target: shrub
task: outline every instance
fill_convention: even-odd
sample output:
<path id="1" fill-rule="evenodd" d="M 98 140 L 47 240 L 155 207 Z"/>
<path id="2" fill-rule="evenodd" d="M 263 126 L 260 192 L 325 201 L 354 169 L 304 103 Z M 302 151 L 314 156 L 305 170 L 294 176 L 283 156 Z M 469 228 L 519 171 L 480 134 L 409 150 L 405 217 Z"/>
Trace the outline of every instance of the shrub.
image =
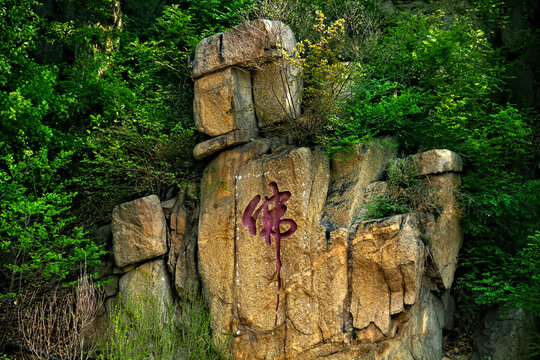
<path id="1" fill-rule="evenodd" d="M 26 148 L 19 160 L 0 143 L 0 265 L 3 276 L 1 281 L 0 302 L 6 324 L 16 324 L 15 317 L 18 310 L 27 306 L 28 297 L 22 297 L 31 291 L 40 296 L 54 288 L 55 284 L 70 282 L 81 264 L 96 265 L 104 250 L 88 239 L 85 231 L 81 228 L 73 226 L 74 219 L 69 213 L 73 199 L 76 194 L 68 190 L 69 181 L 62 178 L 62 174 L 71 157 L 71 152 L 62 152 L 51 159 L 47 149 L 41 149 L 37 152 Z M 4 341 L 9 328 L 5 327 L 0 343 Z"/>
<path id="2" fill-rule="evenodd" d="M 190 176 L 190 170 L 192 163 L 191 155 L 194 141 L 193 129 L 185 129 L 180 124 L 169 131 L 162 124 L 149 122 L 124 121 L 120 126 L 112 127 L 98 128 L 90 139 L 88 144 L 93 153 L 90 157 L 82 161 L 87 165 L 82 176 L 83 187 L 83 193 L 88 199 L 81 210 L 86 219 L 96 221 L 105 220 L 110 216 L 110 212 L 116 204 L 138 197 L 151 194 L 155 194 L 164 199 L 170 191 L 185 187 Z"/>
<path id="3" fill-rule="evenodd" d="M 462 266 L 468 269 L 461 282 L 476 292 L 476 301 L 481 304 L 490 305 L 499 303 L 514 307 L 522 307 L 533 316 L 540 316 L 540 306 L 537 301 L 540 294 L 540 231 L 536 231 L 533 235 L 529 235 L 527 244 L 514 254 L 509 253 L 494 245 L 486 244 L 482 247 L 469 249 L 467 256 L 463 258 Z"/>
<path id="4" fill-rule="evenodd" d="M 329 25 L 325 25 L 325 17 L 322 12 L 316 11 L 316 22 L 313 28 L 319 36 L 315 42 L 306 39 L 298 43 L 291 55 L 282 49 L 282 54 L 286 61 L 299 68 L 304 84 L 302 100 L 303 112 L 301 117 L 291 119 L 291 130 L 296 137 L 308 143 L 313 143 L 325 133 L 328 118 L 340 111 L 342 103 L 347 94 L 347 86 L 355 73 L 355 64 L 346 62 L 341 58 L 339 51 L 343 44 L 344 20 L 340 19 Z"/>
<path id="5" fill-rule="evenodd" d="M 338 51 L 340 56 L 347 60 L 357 60 L 369 53 L 381 33 L 381 15 L 372 2 L 361 0 L 329 0 L 325 1 L 315 0 L 254 0 L 249 8 L 242 15 L 247 19 L 260 18 L 278 20 L 291 27 L 297 39 L 301 41 L 305 40 L 316 42 L 319 37 L 319 33 L 313 26 L 313 17 L 317 11 L 324 13 L 327 21 L 334 22 L 341 19 L 344 27 L 343 45 Z"/>
<path id="6" fill-rule="evenodd" d="M 373 198 L 369 203 L 364 206 L 367 212 L 366 219 L 373 219 L 391 216 L 410 212 L 410 207 L 406 204 L 402 202 L 397 199 L 394 199 L 389 196 L 387 197 L 381 197 Z"/>
<path id="7" fill-rule="evenodd" d="M 437 199 L 427 183 L 416 176 L 416 163 L 413 156 L 404 158 L 394 159 L 388 166 L 386 172 L 387 196 L 375 198 L 365 206 L 368 218 L 377 218 L 410 212 L 426 212 L 437 213 L 439 206 Z"/>

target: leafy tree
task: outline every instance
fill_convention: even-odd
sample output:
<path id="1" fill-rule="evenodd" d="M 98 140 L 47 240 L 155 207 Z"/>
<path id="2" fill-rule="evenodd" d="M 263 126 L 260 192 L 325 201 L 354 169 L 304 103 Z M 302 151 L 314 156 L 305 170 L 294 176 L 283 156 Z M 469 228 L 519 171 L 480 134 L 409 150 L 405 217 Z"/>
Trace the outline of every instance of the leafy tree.
<path id="1" fill-rule="evenodd" d="M 195 144 L 192 115 L 192 87 L 188 64 L 189 55 L 196 45 L 207 33 L 208 29 L 223 29 L 234 18 L 233 14 L 225 15 L 223 6 L 212 7 L 210 2 L 184 2 L 163 6 L 159 16 L 152 20 L 147 28 L 140 30 L 141 14 L 131 27 L 127 21 L 121 32 L 117 33 L 120 45 L 114 52 L 93 54 L 93 62 L 85 65 L 89 71 L 81 72 L 74 66 L 64 84 L 66 92 L 79 94 L 77 114 L 91 118 L 85 159 L 81 174 L 80 189 L 85 198 L 81 208 L 81 216 L 89 222 L 107 221 L 113 206 L 123 201 L 153 193 L 164 198 L 176 188 L 184 186 L 190 175 L 192 164 L 192 149 Z M 201 11 L 209 22 L 203 25 L 197 15 Z M 106 69 L 100 77 L 97 69 L 106 64 Z M 237 2 L 228 6 L 238 6 L 243 2 Z"/>

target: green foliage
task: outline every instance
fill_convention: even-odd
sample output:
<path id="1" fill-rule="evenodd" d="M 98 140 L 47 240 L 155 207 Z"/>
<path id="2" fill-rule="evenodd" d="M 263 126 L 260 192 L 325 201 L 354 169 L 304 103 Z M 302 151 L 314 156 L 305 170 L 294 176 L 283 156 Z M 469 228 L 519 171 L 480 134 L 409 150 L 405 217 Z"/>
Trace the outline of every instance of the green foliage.
<path id="1" fill-rule="evenodd" d="M 0 233 L 1 271 L 5 274 L 2 295 L 18 296 L 26 285 L 31 281 L 34 287 L 38 288 L 48 281 L 64 281 L 82 262 L 95 263 L 102 251 L 89 240 L 82 229 L 72 226 L 73 218 L 70 212 L 75 193 L 69 188 L 73 181 L 66 174 L 71 164 L 76 140 L 55 127 L 57 121 L 62 121 L 68 117 L 67 110 L 72 99 L 69 95 L 60 95 L 57 90 L 57 67 L 39 64 L 30 56 L 43 21 L 35 15 L 36 1 L 8 2 L 0 4 L 2 36 L 1 46 L 10 50 L 0 52 L 1 79 L 0 96 Z"/>
<path id="2" fill-rule="evenodd" d="M 527 244 L 514 254 L 509 253 L 493 244 L 486 244 L 481 248 L 470 248 L 467 255 L 463 260 L 463 266 L 469 269 L 463 280 L 476 294 L 476 301 L 481 304 L 491 305 L 500 303 L 514 307 L 522 307 L 533 316 L 540 316 L 540 307 L 538 300 L 540 293 L 540 230 L 528 237 Z"/>
<path id="3" fill-rule="evenodd" d="M 34 0 L 13 1 L 5 0 L 0 5 L 0 86 L 3 87 L 7 85 L 11 75 L 25 65 L 28 60 L 28 52 L 34 47 L 34 39 L 40 26 L 40 20 L 34 12 L 34 7 L 39 3 Z"/>
<path id="4" fill-rule="evenodd" d="M 186 298 L 178 314 L 174 305 L 160 304 L 156 298 L 148 290 L 134 298 L 122 298 L 111 315 L 112 323 L 112 332 L 103 349 L 101 359 L 120 360 L 146 359 L 150 357 L 156 360 L 178 358 L 195 360 L 202 359 L 221 359 L 227 355 L 223 350 L 213 346 L 210 329 L 210 318 L 200 295 L 191 296 L 189 300 Z"/>
<path id="5" fill-rule="evenodd" d="M 364 141 L 374 136 L 407 132 L 407 133 L 416 137 L 416 131 L 422 131 L 422 124 L 414 120 L 422 115 L 426 100 L 416 88 L 409 88 L 402 84 L 385 80 L 371 79 L 359 83 L 348 104 L 345 114 L 340 117 L 336 116 L 330 118 L 329 127 L 333 133 L 322 140 L 330 152 L 345 151 L 353 144 Z"/>
<path id="6" fill-rule="evenodd" d="M 175 188 L 184 188 L 190 176 L 188 170 L 191 165 L 191 154 L 194 138 L 192 129 L 185 129 L 179 126 L 167 131 L 165 127 L 157 123 L 146 122 L 124 121 L 120 126 L 97 129 L 89 141 L 89 145 L 93 152 L 92 156 L 83 161 L 87 166 L 83 176 L 82 181 L 86 186 L 83 193 L 88 197 L 88 201 L 83 210 L 95 213 L 85 214 L 85 217 L 98 219 L 96 213 L 108 216 L 113 206 L 134 196 L 143 196 L 149 194 L 156 194 L 162 198 L 166 196 L 168 191 Z"/>
<path id="7" fill-rule="evenodd" d="M 38 289 L 55 281 L 69 281 L 73 269 L 83 261 L 91 266 L 103 251 L 90 242 L 83 227 L 104 221 L 115 203 L 151 193 L 164 197 L 168 189 L 182 186 L 192 169 L 191 154 L 194 141 L 192 118 L 192 88 L 188 65 L 190 53 L 202 37 L 232 25 L 239 19 L 238 14 L 247 1 L 226 2 L 213 0 L 146 3 L 103 0 L 52 0 L 43 7 L 40 1 L 28 0 L 19 1 L 5 0 L 0 3 L 0 264 L 3 273 L 0 298 L 19 297 L 29 284 Z M 12 300 L 1 303 L 8 324 L 13 319 Z M 5 339 L 3 333 L 0 337 L 0 349 Z"/>
<path id="8" fill-rule="evenodd" d="M 17 159 L 7 151 L 7 147 L 3 144 L 0 171 L 0 249 L 2 270 L 10 280 L 4 291 L 11 293 L 20 293 L 30 280 L 36 288 L 51 278 L 56 281 L 65 280 L 81 264 L 94 265 L 103 251 L 87 238 L 85 233 L 81 228 L 70 226 L 74 219 L 69 214 L 72 201 L 76 194 L 67 190 L 70 181 L 62 180 L 60 171 L 70 162 L 71 152 L 61 152 L 51 160 L 46 149 L 41 149 L 36 153 L 30 149 L 24 150 L 21 159 Z"/>
<path id="9" fill-rule="evenodd" d="M 88 130 L 85 153 L 78 186 L 83 199 L 79 214 L 88 223 L 105 222 L 115 204 L 153 193 L 164 199 L 168 192 L 184 186 L 190 175 L 192 164 L 192 149 L 195 144 L 192 115 L 193 94 L 188 64 L 189 55 L 199 41 L 211 31 L 222 30 L 237 19 L 236 12 L 245 2 L 237 1 L 227 4 L 211 0 L 199 2 L 184 1 L 158 8 L 149 16 L 145 4 L 133 4 L 126 7 L 127 17 L 134 22 L 126 22 L 121 32 L 112 32 L 112 43 L 119 42 L 120 46 L 111 51 L 96 52 L 90 57 L 82 57 L 67 73 L 67 78 L 62 84 L 64 92 L 76 94 L 77 99 L 70 110 Z"/>
<path id="10" fill-rule="evenodd" d="M 297 39 L 317 42 L 320 36 L 318 30 L 313 27 L 313 18 L 318 10 L 324 14 L 327 21 L 331 23 L 340 20 L 344 27 L 343 45 L 339 50 L 339 55 L 348 60 L 357 60 L 369 53 L 372 47 L 376 42 L 381 32 L 381 15 L 374 2 L 363 0 L 255 0 L 243 16 L 248 19 L 261 18 L 281 21 L 291 27 Z"/>
<path id="11" fill-rule="evenodd" d="M 389 197 L 383 197 L 373 198 L 369 203 L 364 206 L 367 212 L 366 219 L 373 219 L 391 216 L 410 212 L 410 207 L 397 199 L 394 199 L 388 196 Z"/>
<path id="12" fill-rule="evenodd" d="M 218 32 L 224 31 L 229 27 L 237 24 L 241 22 L 241 14 L 250 4 L 252 0 L 232 0 L 228 1 L 216 0 L 204 0 L 200 1 L 184 0 L 180 0 L 179 3 L 192 17 L 195 30 L 194 34 L 199 34 L 200 39 Z"/>
<path id="13" fill-rule="evenodd" d="M 330 128 L 334 133 L 324 139 L 330 151 L 347 149 L 351 145 L 376 135 L 394 135 L 399 139 L 403 149 L 409 153 L 428 148 L 447 148 L 458 153 L 463 157 L 466 169 L 462 177 L 462 198 L 465 209 L 466 249 L 461 261 L 467 267 L 465 276 L 460 280 L 463 285 L 472 289 L 478 303 L 501 302 L 504 298 L 494 288 L 506 293 L 508 287 L 504 274 L 506 267 L 500 265 L 520 254 L 528 236 L 539 228 L 538 219 L 540 202 L 538 180 L 527 178 L 534 165 L 535 146 L 533 138 L 536 114 L 518 109 L 510 104 L 502 105 L 505 85 L 504 64 L 501 57 L 488 41 L 489 34 L 480 29 L 475 12 L 449 15 L 443 13 L 427 14 L 417 13 L 400 13 L 389 19 L 390 24 L 371 53 L 362 60 L 367 76 L 358 81 L 345 112 L 331 119 Z M 395 207 L 395 202 L 390 199 L 378 199 L 374 204 L 378 211 Z M 524 281 L 524 288 L 532 285 Z"/>
<path id="14" fill-rule="evenodd" d="M 58 119 L 65 119 L 67 116 L 66 107 L 72 100 L 69 95 L 60 95 L 55 88 L 57 81 L 58 68 L 51 66 L 38 64 L 30 55 L 35 46 L 36 38 L 43 22 L 35 13 L 36 1 L 4 1 L 0 5 L 0 141 L 8 145 L 13 153 L 20 154 L 29 147 L 45 147 L 57 150 L 61 148 L 66 149 L 68 138 L 52 125 Z M 25 143 L 18 142 L 22 131 Z M 50 119 L 54 115 L 55 119 Z"/>

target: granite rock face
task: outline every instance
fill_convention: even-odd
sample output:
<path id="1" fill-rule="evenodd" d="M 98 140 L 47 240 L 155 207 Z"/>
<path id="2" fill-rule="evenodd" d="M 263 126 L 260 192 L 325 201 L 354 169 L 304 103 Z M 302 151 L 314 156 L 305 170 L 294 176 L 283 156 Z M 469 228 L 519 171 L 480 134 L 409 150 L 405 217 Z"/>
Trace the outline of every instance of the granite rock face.
<path id="1" fill-rule="evenodd" d="M 236 130 L 225 134 L 215 137 L 200 143 L 195 146 L 193 153 L 193 157 L 198 160 L 204 159 L 224 149 L 238 145 L 244 144 L 249 142 L 251 137 L 250 133 L 242 130 Z"/>
<path id="2" fill-rule="evenodd" d="M 198 250 L 199 264 L 198 269 L 202 284 L 207 294 L 208 303 L 212 316 L 212 326 L 220 334 L 225 334 L 229 331 L 233 304 L 233 283 L 236 224 L 235 220 L 236 210 L 235 206 L 236 170 L 251 159 L 268 151 L 269 145 L 267 141 L 261 140 L 236 148 L 222 152 L 208 164 L 204 172 L 201 184 L 200 206 L 201 206 L 198 229 Z M 216 261 L 205 261 L 212 259 Z"/>
<path id="3" fill-rule="evenodd" d="M 237 359 L 434 359 L 442 357 L 442 330 L 444 326 L 445 308 L 439 293 L 450 287 L 458 249 L 461 243 L 459 227 L 444 228 L 443 213 L 436 218 L 430 214 L 404 214 L 376 220 L 364 220 L 358 209 L 384 190 L 384 169 L 396 152 L 386 141 L 360 146 L 350 158 L 329 160 L 320 150 L 277 145 L 261 140 L 219 154 L 207 167 L 202 184 L 201 214 L 199 222 L 199 271 L 212 314 L 212 323 L 217 334 L 233 333 L 233 357 Z M 434 191 L 449 198 L 454 195 L 455 173 L 434 174 L 445 179 L 453 186 L 434 186 Z M 448 214 L 447 218 L 459 222 L 459 213 Z M 429 248 L 440 256 L 428 261 Z M 434 238 L 426 245 L 426 233 Z M 279 251 L 274 247 L 279 236 Z M 276 262 L 278 255 L 281 261 L 280 268 Z"/>

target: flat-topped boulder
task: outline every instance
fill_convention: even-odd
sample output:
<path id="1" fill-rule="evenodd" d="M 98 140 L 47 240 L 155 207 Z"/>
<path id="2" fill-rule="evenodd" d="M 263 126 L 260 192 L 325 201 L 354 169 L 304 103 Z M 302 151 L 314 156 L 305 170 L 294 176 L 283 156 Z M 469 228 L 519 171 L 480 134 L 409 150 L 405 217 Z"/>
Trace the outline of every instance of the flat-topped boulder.
<path id="1" fill-rule="evenodd" d="M 225 149 L 231 147 L 238 145 L 244 144 L 250 141 L 250 133 L 242 130 L 236 130 L 229 133 L 215 137 L 203 142 L 196 145 L 193 152 L 194 159 L 201 160 L 210 156 L 213 154 Z"/>
<path id="2" fill-rule="evenodd" d="M 446 149 L 432 149 L 434 150 L 425 151 L 413 157 L 417 163 L 416 166 L 416 175 L 419 176 L 433 174 L 439 174 L 449 172 L 462 172 L 463 164 L 461 157 L 456 153 Z"/>
<path id="3" fill-rule="evenodd" d="M 292 30 L 284 24 L 278 21 L 272 21 L 259 19 L 236 26 L 223 33 L 219 33 L 204 39 L 199 43 L 196 49 L 191 74 L 195 79 L 224 68 L 232 66 L 241 66 L 248 67 L 265 62 L 269 59 L 279 54 L 278 47 L 290 51 L 296 46 L 296 41 Z"/>

